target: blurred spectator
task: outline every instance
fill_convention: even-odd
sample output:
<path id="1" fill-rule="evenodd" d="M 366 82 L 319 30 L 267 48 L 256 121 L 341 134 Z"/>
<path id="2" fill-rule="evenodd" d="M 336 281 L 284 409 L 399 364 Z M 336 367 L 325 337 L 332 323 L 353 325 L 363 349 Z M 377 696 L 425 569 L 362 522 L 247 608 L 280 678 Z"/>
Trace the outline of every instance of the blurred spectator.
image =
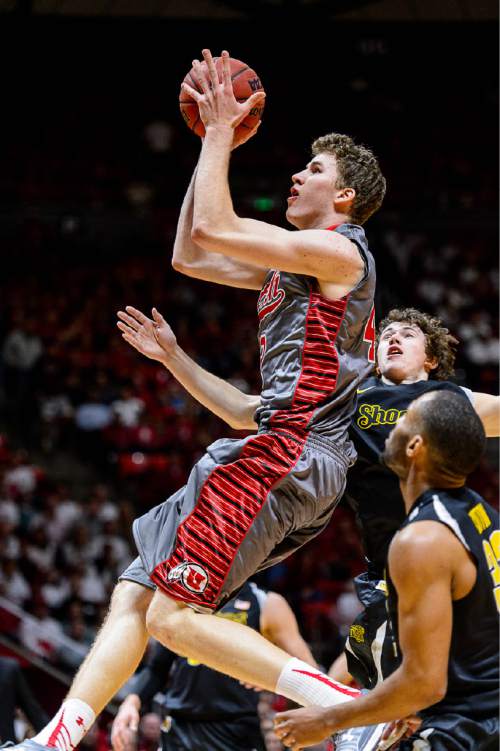
<path id="1" fill-rule="evenodd" d="M 128 386 L 121 389 L 121 398 L 112 402 L 111 407 L 118 420 L 119 424 L 127 428 L 134 428 L 138 426 L 140 416 L 143 411 L 145 406 L 143 400 L 136 397 L 132 389 Z"/>
<path id="2" fill-rule="evenodd" d="M 55 551 L 55 541 L 50 538 L 50 530 L 41 526 L 37 526 L 30 531 L 29 540 L 26 550 L 26 557 L 31 565 L 40 572 L 45 573 L 49 572 L 52 567 Z"/>
<path id="3" fill-rule="evenodd" d="M 32 694 L 20 667 L 16 660 L 0 656 L 0 743 L 5 743 L 9 741 L 15 743 L 24 739 L 15 737 L 14 722 L 16 714 L 16 709 L 21 709 L 25 714 L 36 732 L 40 731 L 48 722 L 48 718 Z"/>
<path id="4" fill-rule="evenodd" d="M 161 722 L 159 716 L 156 714 L 151 712 L 144 715 L 141 719 L 139 726 L 139 732 L 137 746 L 137 751 L 157 751 L 160 745 L 161 731 Z"/>
<path id="5" fill-rule="evenodd" d="M 37 655 L 51 661 L 55 661 L 57 656 L 57 652 L 63 632 L 61 624 L 49 615 L 49 611 L 47 605 L 41 598 L 37 598 L 32 609 L 32 614 L 23 619 L 20 626 L 20 639 L 23 645 Z"/>
<path id="6" fill-rule="evenodd" d="M 70 595 L 71 591 L 70 585 L 67 576 L 55 568 L 51 568 L 47 573 L 45 579 L 45 583 L 41 586 L 40 591 L 43 599 L 51 610 L 58 609 L 66 602 Z"/>
<path id="7" fill-rule="evenodd" d="M 102 402 L 100 398 L 97 390 L 92 390 L 89 395 L 89 399 L 77 407 L 74 417 L 76 426 L 81 430 L 87 432 L 96 432 L 104 429 L 111 423 L 112 417 L 112 411 L 110 406 Z"/>
<path id="8" fill-rule="evenodd" d="M 0 563 L 0 594 L 21 607 L 30 599 L 32 593 L 31 588 L 21 573 L 18 569 L 16 560 L 12 558 L 3 557 Z"/>
<path id="9" fill-rule="evenodd" d="M 10 514 L 4 516 L 0 513 L 0 538 L 2 546 L 2 554 L 5 558 L 18 559 L 21 554 L 21 547 L 19 539 L 11 533 L 16 529 L 17 523 L 8 520 L 16 517 Z"/>
<path id="10" fill-rule="evenodd" d="M 43 343 L 37 332 L 35 320 L 21 318 L 18 323 L 7 335 L 4 341 L 2 353 L 3 359 L 7 369 L 9 383 L 15 394 L 20 388 L 24 392 L 29 384 L 29 377 L 43 354 Z"/>
<path id="11" fill-rule="evenodd" d="M 61 544 L 57 552 L 57 557 L 60 565 L 66 568 L 80 566 L 92 561 L 92 555 L 90 537 L 88 525 L 82 520 L 73 527 L 69 535 L 68 539 Z"/>
<path id="12" fill-rule="evenodd" d="M 28 452 L 22 449 L 15 452 L 12 457 L 10 469 L 5 472 L 4 479 L 4 486 L 9 494 L 15 497 L 20 496 L 25 496 L 31 493 L 36 489 L 38 481 L 41 475 L 40 469 L 29 463 L 29 459 Z"/>
<path id="13" fill-rule="evenodd" d="M 95 565 L 80 563 L 72 565 L 69 577 L 71 588 L 71 595 L 80 599 L 84 602 L 95 606 L 103 604 L 107 601 L 108 595 L 104 582 L 99 573 Z"/>
<path id="14" fill-rule="evenodd" d="M 89 640 L 85 623 L 82 619 L 74 619 L 67 630 L 66 634 L 72 642 L 65 641 L 58 649 L 57 656 L 63 665 L 71 669 L 71 673 L 74 674 L 82 662 L 91 645 L 91 640 Z"/>
<path id="15" fill-rule="evenodd" d="M 101 534 L 95 537 L 91 543 L 90 552 L 93 560 L 104 558 L 109 562 L 113 561 L 115 567 L 122 570 L 130 563 L 132 555 L 128 545 L 121 535 L 117 535 L 118 527 L 115 519 L 110 519 L 103 522 Z"/>

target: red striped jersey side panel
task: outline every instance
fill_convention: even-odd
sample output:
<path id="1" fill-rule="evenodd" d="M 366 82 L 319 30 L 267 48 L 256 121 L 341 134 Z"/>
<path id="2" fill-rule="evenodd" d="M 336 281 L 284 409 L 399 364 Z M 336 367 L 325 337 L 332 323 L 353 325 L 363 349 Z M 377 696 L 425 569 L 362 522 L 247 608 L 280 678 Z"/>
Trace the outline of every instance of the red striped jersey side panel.
<path id="1" fill-rule="evenodd" d="M 310 419 L 316 407 L 328 400 L 336 388 L 339 366 L 336 344 L 341 325 L 348 305 L 349 295 L 334 301 L 329 300 L 318 293 L 311 292 L 306 322 L 301 372 L 296 386 L 291 409 L 276 412 L 272 419 L 272 428 L 286 428 L 302 431 L 306 430 Z"/>
<path id="2" fill-rule="evenodd" d="M 247 441 L 239 458 L 232 463 L 217 466 L 203 484 L 194 509 L 184 522 L 179 526 L 175 548 L 169 558 L 158 565 L 151 575 L 152 581 L 174 599 L 215 609 L 218 604 L 218 597 L 236 554 L 262 507 L 272 487 L 289 472 L 301 455 L 305 441 L 286 434 L 262 433 Z M 172 578 L 172 572 L 187 563 L 202 567 L 207 575 L 206 585 L 201 593 L 188 591 L 181 577 Z"/>

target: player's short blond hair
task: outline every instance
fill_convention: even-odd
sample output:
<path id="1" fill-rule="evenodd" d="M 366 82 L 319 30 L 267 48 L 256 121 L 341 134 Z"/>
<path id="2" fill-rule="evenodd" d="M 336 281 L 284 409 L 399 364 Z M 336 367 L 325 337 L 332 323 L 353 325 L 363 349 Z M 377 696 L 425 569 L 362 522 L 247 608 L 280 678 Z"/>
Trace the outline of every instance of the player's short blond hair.
<path id="1" fill-rule="evenodd" d="M 312 145 L 312 152 L 313 156 L 323 153 L 332 154 L 336 160 L 338 172 L 337 189 L 348 187 L 353 188 L 356 194 L 349 213 L 352 222 L 361 225 L 365 223 L 370 216 L 380 208 L 386 192 L 386 181 L 382 173 L 377 159 L 371 150 L 364 146 L 356 144 L 350 136 L 337 133 L 330 133 L 315 140 Z"/>

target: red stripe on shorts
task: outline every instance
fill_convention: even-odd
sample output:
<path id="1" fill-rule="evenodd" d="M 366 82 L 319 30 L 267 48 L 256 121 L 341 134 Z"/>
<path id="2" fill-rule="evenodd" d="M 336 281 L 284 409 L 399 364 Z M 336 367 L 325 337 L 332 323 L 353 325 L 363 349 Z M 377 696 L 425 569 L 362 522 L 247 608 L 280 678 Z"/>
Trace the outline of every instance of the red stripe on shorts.
<path id="1" fill-rule="evenodd" d="M 231 568 L 234 558 L 273 486 L 286 476 L 301 455 L 307 435 L 290 437 L 284 432 L 280 432 L 278 437 L 270 433 L 259 434 L 246 443 L 239 457 L 232 463 L 216 466 L 203 485 L 194 510 L 178 528 L 176 546 L 168 559 L 157 565 L 151 575 L 152 581 L 175 600 L 196 604 L 213 609 L 217 607 L 219 594 Z M 202 592 L 191 591 L 186 585 L 190 583 L 196 586 L 200 579 L 198 568 L 191 579 L 179 570 L 183 563 L 201 565 L 205 562 L 208 579 Z M 226 518 L 234 518 L 234 525 L 220 518 L 221 510 Z M 173 571 L 176 578 L 168 580 Z"/>

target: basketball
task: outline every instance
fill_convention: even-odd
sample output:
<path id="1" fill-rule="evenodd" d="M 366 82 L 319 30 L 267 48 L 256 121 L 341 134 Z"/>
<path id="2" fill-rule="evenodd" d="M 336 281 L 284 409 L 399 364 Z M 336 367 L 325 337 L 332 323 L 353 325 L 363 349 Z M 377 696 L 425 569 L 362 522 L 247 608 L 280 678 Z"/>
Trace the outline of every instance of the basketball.
<path id="1" fill-rule="evenodd" d="M 230 57 L 231 74 L 235 98 L 240 102 L 244 102 L 254 93 L 264 89 L 257 73 L 245 63 Z M 205 136 L 205 128 L 199 114 L 198 106 L 194 99 L 181 89 L 179 100 L 180 110 L 187 125 L 197 135 L 201 137 Z M 264 107 L 263 101 L 252 109 L 245 119 L 235 128 L 235 134 L 239 135 L 242 131 L 252 129 L 261 118 Z M 184 82 L 202 93 L 200 87 L 196 81 L 192 68 L 185 77 Z M 213 60 L 220 80 L 222 82 L 222 59 L 218 57 Z M 206 62 L 202 60 L 201 64 L 205 71 L 207 67 Z"/>

